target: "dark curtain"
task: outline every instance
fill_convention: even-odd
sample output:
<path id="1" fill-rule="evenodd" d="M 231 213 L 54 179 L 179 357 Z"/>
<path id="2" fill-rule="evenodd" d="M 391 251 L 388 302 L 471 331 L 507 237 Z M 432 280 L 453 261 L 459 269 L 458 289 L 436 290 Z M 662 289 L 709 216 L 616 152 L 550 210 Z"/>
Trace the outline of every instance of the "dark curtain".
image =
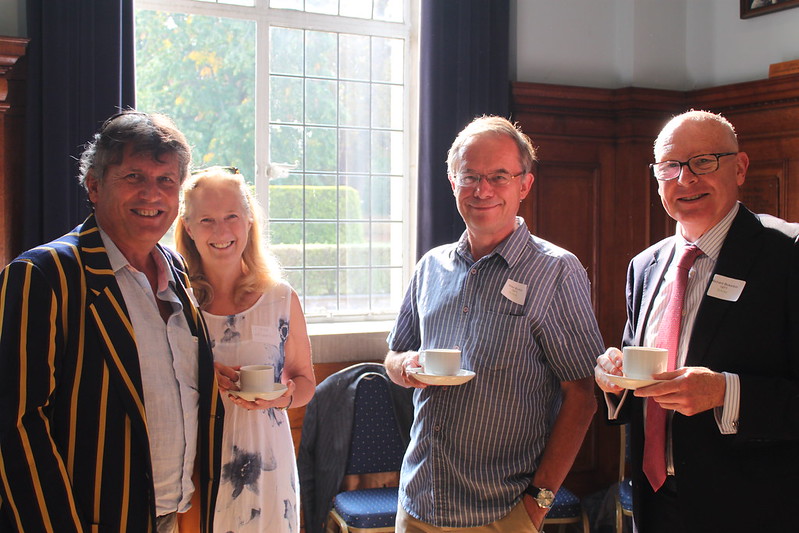
<path id="1" fill-rule="evenodd" d="M 28 54 L 29 67 L 27 113 L 27 157 L 24 200 L 23 247 L 27 249 L 62 235 L 84 219 L 90 213 L 85 193 L 77 181 L 78 169 L 77 162 L 84 144 L 92 137 L 104 120 L 121 109 L 135 106 L 133 16 L 133 0 L 71 0 L 67 2 L 47 0 L 27 0 L 27 15 L 29 43 Z"/>
<path id="2" fill-rule="evenodd" d="M 422 0 L 420 38 L 420 136 L 419 159 L 418 236 L 417 253 L 419 257 L 432 247 L 457 240 L 465 227 L 457 211 L 451 188 L 447 179 L 446 164 L 447 151 L 458 132 L 474 118 L 484 114 L 509 116 L 509 0 Z"/>

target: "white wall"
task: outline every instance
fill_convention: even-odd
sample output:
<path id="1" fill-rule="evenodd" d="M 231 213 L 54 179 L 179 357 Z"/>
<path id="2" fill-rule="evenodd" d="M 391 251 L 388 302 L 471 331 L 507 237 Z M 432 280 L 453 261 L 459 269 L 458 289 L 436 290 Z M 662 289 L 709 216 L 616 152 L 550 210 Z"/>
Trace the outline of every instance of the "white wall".
<path id="1" fill-rule="evenodd" d="M 748 19 L 739 19 L 738 0 L 687 0 L 687 50 L 686 65 L 696 87 L 706 87 L 767 78 L 770 64 L 799 59 L 799 8 L 793 8 Z M 710 27 L 710 32 L 701 30 Z"/>
<path id="2" fill-rule="evenodd" d="M 512 19 L 517 25 L 511 32 L 511 73 L 513 80 L 607 88 L 617 88 L 630 86 L 685 90 L 767 78 L 769 64 L 799 59 L 799 7 L 744 20 L 739 19 L 739 0 L 511 0 Z M 25 0 L 0 0 L 0 35 L 25 37 Z"/>
<path id="3" fill-rule="evenodd" d="M 739 1 L 732 0 L 512 0 L 514 19 L 518 25 L 515 34 L 516 49 L 510 67 L 517 81 L 563 84 L 605 88 L 616 88 L 630 86 L 685 90 L 767 78 L 769 64 L 799 58 L 799 7 L 744 20 L 739 18 Z"/>

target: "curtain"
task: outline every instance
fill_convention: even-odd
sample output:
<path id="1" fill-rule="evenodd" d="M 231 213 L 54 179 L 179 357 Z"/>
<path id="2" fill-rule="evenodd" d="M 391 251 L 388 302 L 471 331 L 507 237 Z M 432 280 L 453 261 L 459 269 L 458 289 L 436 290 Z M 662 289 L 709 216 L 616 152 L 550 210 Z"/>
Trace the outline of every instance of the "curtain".
<path id="1" fill-rule="evenodd" d="M 446 170 L 447 151 L 458 132 L 476 117 L 484 114 L 509 116 L 509 0 L 422 0 L 420 38 L 420 126 L 417 252 L 418 258 L 432 247 L 457 240 L 465 227 L 457 211 Z"/>
<path id="2" fill-rule="evenodd" d="M 78 169 L 77 161 L 84 145 L 92 137 L 104 120 L 121 109 L 135 104 L 133 18 L 133 0 L 71 0 L 67 2 L 55 2 L 51 0 L 27 0 L 28 36 L 30 40 L 28 51 L 28 87 L 26 144 L 27 152 L 24 194 L 23 248 L 27 249 L 62 235 L 82 221 L 90 211 L 85 192 L 77 181 Z"/>

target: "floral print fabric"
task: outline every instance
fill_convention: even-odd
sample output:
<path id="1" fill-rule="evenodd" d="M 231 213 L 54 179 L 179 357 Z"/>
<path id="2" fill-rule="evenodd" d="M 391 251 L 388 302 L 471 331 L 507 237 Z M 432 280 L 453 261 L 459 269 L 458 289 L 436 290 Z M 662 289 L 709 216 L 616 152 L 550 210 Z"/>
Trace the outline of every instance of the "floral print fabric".
<path id="1" fill-rule="evenodd" d="M 222 455 L 222 470 L 214 520 L 214 531 L 224 533 L 294 533 L 299 532 L 298 483 L 293 443 L 286 411 L 272 409 L 248 411 L 233 404 L 224 394 L 225 416 Z M 291 290 L 287 284 L 281 283 L 263 294 L 251 308 L 239 314 L 227 316 L 204 314 L 210 332 L 215 361 L 230 366 L 257 364 L 274 364 L 276 382 L 280 381 L 284 364 L 284 346 L 289 329 Z"/>

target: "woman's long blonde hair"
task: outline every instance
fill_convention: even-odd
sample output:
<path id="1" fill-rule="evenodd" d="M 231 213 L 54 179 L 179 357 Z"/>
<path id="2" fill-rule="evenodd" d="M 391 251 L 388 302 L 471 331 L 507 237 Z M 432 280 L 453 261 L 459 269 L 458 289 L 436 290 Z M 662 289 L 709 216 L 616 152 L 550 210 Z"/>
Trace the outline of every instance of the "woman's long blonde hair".
<path id="1" fill-rule="evenodd" d="M 195 296 L 201 308 L 205 308 L 213 301 L 214 295 L 213 288 L 206 278 L 201 257 L 194 241 L 189 235 L 186 226 L 192 214 L 192 195 L 199 189 L 207 186 L 228 187 L 238 192 L 243 206 L 251 223 L 247 244 L 242 254 L 242 270 L 244 274 L 238 281 L 234 290 L 234 303 L 240 303 L 246 294 L 254 292 L 263 292 L 280 281 L 282 276 L 277 259 L 267 248 L 261 227 L 262 221 L 261 208 L 251 193 L 241 174 L 225 167 L 211 167 L 194 173 L 183 183 L 179 215 L 177 219 L 175 234 L 177 250 L 186 259 Z"/>

